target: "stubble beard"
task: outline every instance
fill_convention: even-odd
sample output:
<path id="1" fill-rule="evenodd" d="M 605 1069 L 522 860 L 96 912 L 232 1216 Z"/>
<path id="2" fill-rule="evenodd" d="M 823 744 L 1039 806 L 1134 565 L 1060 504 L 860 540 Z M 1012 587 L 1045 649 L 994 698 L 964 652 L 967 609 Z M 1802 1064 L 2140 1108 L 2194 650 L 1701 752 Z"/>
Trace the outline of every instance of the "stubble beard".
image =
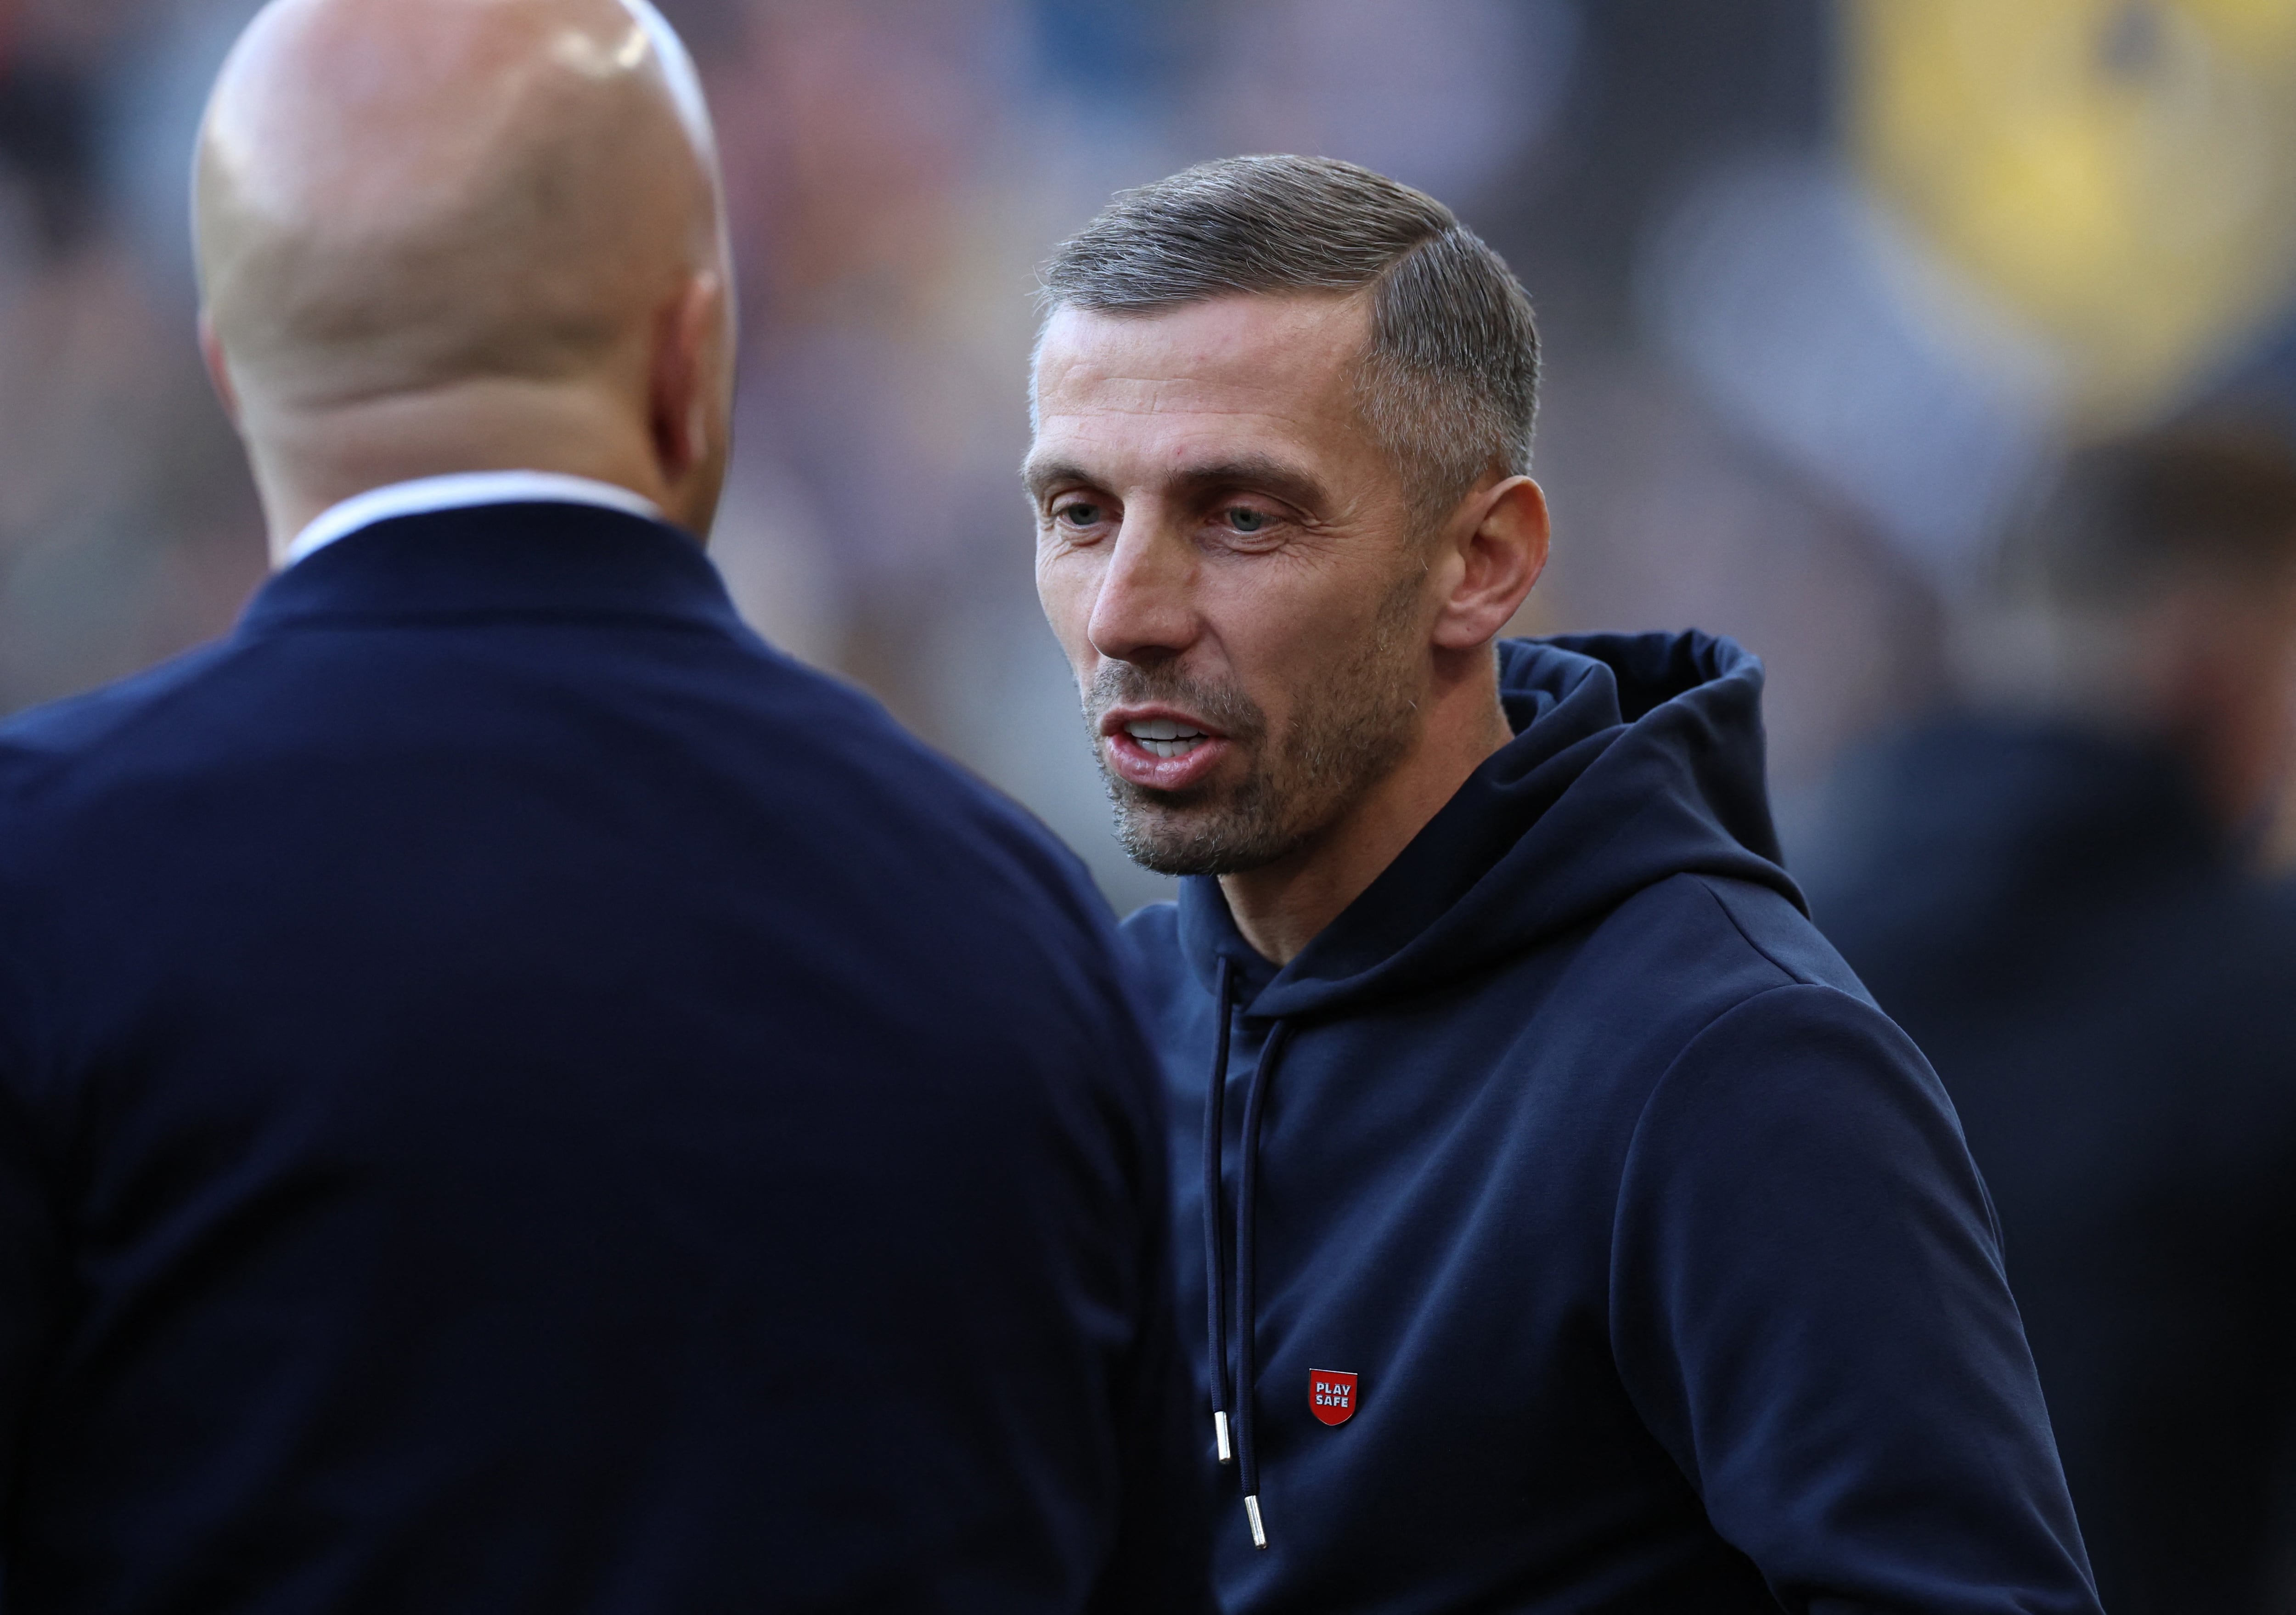
<path id="1" fill-rule="evenodd" d="M 1086 702 L 1086 719 L 1115 817 L 1118 839 L 1130 859 L 1152 871 L 1173 876 L 1238 874 L 1266 867 L 1300 852 L 1393 770 L 1408 752 L 1416 729 L 1413 646 L 1406 633 L 1422 577 L 1414 569 L 1382 603 L 1358 649 L 1327 677 L 1302 689 L 1294 717 L 1283 734 L 1271 738 L 1264 710 L 1233 685 L 1203 683 L 1176 672 L 1115 662 L 1101 668 Z M 1101 718 L 1112 705 L 1162 702 L 1192 713 L 1217 729 L 1253 760 L 1250 773 L 1235 784 L 1165 793 L 1134 785 L 1111 770 L 1098 729 Z"/>

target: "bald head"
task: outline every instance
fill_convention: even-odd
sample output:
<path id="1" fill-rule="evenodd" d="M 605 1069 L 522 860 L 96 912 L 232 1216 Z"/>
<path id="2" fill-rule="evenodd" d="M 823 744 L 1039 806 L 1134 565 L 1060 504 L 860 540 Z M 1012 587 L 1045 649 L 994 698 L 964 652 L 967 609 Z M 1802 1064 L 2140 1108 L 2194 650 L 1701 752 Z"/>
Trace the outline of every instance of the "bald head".
<path id="1" fill-rule="evenodd" d="M 701 469 L 713 505 L 731 359 L 723 238 L 712 140 L 692 63 L 645 0 L 275 0 L 250 26 L 220 75 L 201 134 L 195 178 L 195 227 L 210 358 L 249 441 L 275 529 L 365 485 L 454 469 L 571 469 L 632 485 L 697 526 L 679 484 Z"/>

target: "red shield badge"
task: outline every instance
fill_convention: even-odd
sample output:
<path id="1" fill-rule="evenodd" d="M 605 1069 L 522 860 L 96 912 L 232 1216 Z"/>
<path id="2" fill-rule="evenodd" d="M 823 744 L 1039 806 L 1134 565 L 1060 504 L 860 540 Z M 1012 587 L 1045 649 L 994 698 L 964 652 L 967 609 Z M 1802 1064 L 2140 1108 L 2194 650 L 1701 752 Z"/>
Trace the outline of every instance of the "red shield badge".
<path id="1" fill-rule="evenodd" d="M 1311 1371 L 1311 1411 L 1319 1421 L 1327 1425 L 1335 1426 L 1347 1421 L 1355 1412 L 1357 1391 L 1357 1373 L 1329 1371 Z"/>

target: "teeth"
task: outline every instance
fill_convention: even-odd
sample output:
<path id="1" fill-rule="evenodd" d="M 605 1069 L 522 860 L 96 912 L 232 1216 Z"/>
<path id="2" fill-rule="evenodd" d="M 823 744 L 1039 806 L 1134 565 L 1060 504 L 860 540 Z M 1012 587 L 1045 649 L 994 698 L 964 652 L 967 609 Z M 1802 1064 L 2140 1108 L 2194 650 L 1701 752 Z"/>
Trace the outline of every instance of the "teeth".
<path id="1" fill-rule="evenodd" d="M 1160 758 L 1172 758 L 1186 754 L 1202 744 L 1207 737 L 1200 734 L 1183 739 L 1161 739 L 1136 737 L 1144 748 Z"/>
<path id="2" fill-rule="evenodd" d="M 1171 719 L 1157 719 L 1132 722 L 1127 725 L 1127 731 L 1136 738 L 1144 742 L 1203 738 L 1202 731 Z"/>
<path id="3" fill-rule="evenodd" d="M 1205 742 L 1209 737 L 1193 726 L 1176 720 L 1160 718 L 1132 721 L 1126 725 L 1126 730 L 1142 747 L 1159 758 L 1169 759 L 1185 755 Z"/>

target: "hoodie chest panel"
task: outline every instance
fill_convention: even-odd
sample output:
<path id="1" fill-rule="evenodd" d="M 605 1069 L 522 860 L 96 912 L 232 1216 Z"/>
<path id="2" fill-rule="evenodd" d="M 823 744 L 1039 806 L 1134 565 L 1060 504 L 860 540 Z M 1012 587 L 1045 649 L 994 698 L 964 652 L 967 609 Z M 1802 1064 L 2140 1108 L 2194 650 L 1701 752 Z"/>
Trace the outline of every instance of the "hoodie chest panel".
<path id="1" fill-rule="evenodd" d="M 1452 1586 L 1458 1598 L 1513 1595 L 1607 1574 L 1588 1544 L 1625 1545 L 1654 1572 L 1677 1559 L 1708 1577 L 1736 1574 L 1686 1480 L 1642 1422 L 1616 1373 L 1608 1333 L 1610 1227 L 1620 1167 L 1640 1104 L 1681 1033 L 1668 1016 L 1627 1005 L 1607 1017 L 1570 998 L 1575 969 L 1525 968 L 1389 1009 L 1375 1018 L 1297 1028 L 1270 1082 L 1260 1130 L 1257 1194 L 1257 1412 L 1272 1553 L 1226 1543 L 1231 1592 L 1283 1593 L 1274 1604 L 1246 1595 L 1237 1607 L 1355 1607 L 1367 1572 L 1395 1589 Z M 1168 1051 L 1190 1051 L 1171 1061 L 1178 1162 L 1198 1162 L 1213 1028 L 1208 1008 Z M 1239 1017 L 1226 1081 L 1223 1239 L 1234 1240 L 1244 1101 L 1270 1027 Z M 1177 1173 L 1185 1314 L 1204 1306 L 1201 1175 Z M 1321 1370 L 1357 1375 L 1355 1411 L 1336 1427 L 1316 1417 L 1309 1381 Z M 1368 1572 L 1362 1543 L 1376 1535 L 1379 1569 Z M 1192 1339 L 1200 1378 L 1209 1378 L 1201 1335 Z"/>
<path id="2" fill-rule="evenodd" d="M 1295 1348 L 1318 1355 L 1316 1366 L 1395 1377 L 1397 1367 L 1432 1355 L 1456 1366 L 1471 1360 L 1491 1372 L 1425 1388 L 1462 1420 L 1532 1415 L 1543 1399 L 1521 1370 L 1561 1354 L 1607 1360 L 1607 1224 L 1625 1136 L 1589 1116 L 1578 1084 L 1524 1048 L 1531 1031 L 1464 1040 L 1437 1009 L 1372 1026 L 1300 1029 L 1271 1080 L 1261 1123 L 1257 1184 L 1258 1328 L 1264 1379 Z M 1246 1094 L 1264 1046 L 1247 1022 L 1228 1077 L 1223 1174 L 1227 1232 L 1233 1239 Z M 1269 1429 L 1290 1422 L 1279 1399 Z M 1605 1132 L 1619 1133 L 1618 1148 L 1603 1147 Z"/>

